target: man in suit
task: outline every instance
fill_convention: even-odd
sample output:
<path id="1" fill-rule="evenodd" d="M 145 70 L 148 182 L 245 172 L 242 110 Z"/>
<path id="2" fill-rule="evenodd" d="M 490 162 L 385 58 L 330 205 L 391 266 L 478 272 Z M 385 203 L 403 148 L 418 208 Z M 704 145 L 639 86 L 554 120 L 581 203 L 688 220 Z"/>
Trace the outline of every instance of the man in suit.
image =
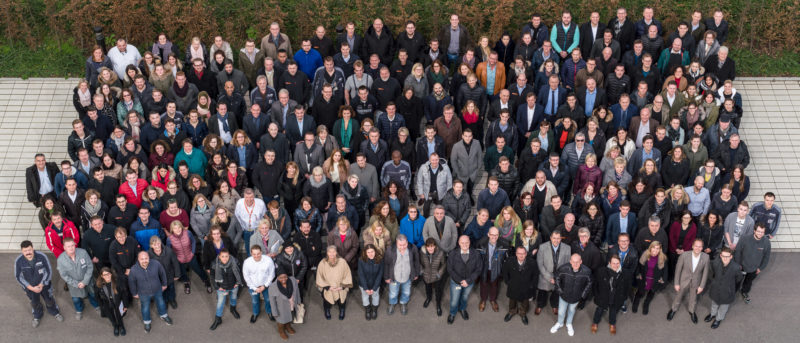
<path id="1" fill-rule="evenodd" d="M 54 188 L 55 182 L 55 177 L 59 170 L 58 166 L 52 162 L 47 163 L 44 154 L 39 153 L 35 155 L 35 163 L 26 169 L 26 179 L 27 199 L 37 207 L 41 205 L 40 202 L 41 198 L 45 195 L 50 195 L 55 196 Z"/>
<path id="2" fill-rule="evenodd" d="M 603 36 L 603 34 L 606 28 L 606 24 L 600 23 L 600 16 L 598 12 L 591 12 L 589 21 L 581 25 L 579 33 L 580 37 L 580 49 L 583 56 L 589 56 L 595 41 Z"/>
<path id="3" fill-rule="evenodd" d="M 516 88 L 516 85 L 511 85 L 509 89 L 501 90 L 498 96 L 498 99 L 494 100 L 490 105 L 486 119 L 490 122 L 492 122 L 498 119 L 500 114 L 500 111 L 504 109 L 508 109 L 509 111 L 515 108 L 517 103 L 511 99 L 511 88 Z M 534 88 L 530 88 L 527 83 L 523 89 L 527 89 L 529 88 L 532 93 Z"/>
<path id="4" fill-rule="evenodd" d="M 678 259 L 676 266 L 674 280 L 674 287 L 677 294 L 672 302 L 671 309 L 668 313 L 667 320 L 671 321 L 678 310 L 684 296 L 688 296 L 688 309 L 691 319 L 695 325 L 698 321 L 695 311 L 698 295 L 704 290 L 709 272 L 709 255 L 703 252 L 703 240 L 699 238 L 694 241 L 692 247 L 692 251 L 683 252 Z"/>
<path id="5" fill-rule="evenodd" d="M 281 76 L 285 71 L 285 69 L 276 65 L 274 60 L 270 57 L 264 57 L 262 65 L 256 72 L 256 78 L 259 76 L 265 76 L 267 80 L 267 85 L 273 89 L 278 90 L 280 85 L 279 80 Z"/>
<path id="6" fill-rule="evenodd" d="M 577 88 L 575 93 L 579 104 L 584 110 L 584 114 L 588 117 L 592 116 L 593 110 L 601 106 L 607 106 L 607 102 L 605 90 L 601 88 L 597 88 L 597 80 L 589 76 L 586 81 L 586 85 L 581 87 Z"/>
<path id="7" fill-rule="evenodd" d="M 560 82 L 557 75 L 553 74 L 548 78 L 548 86 L 543 86 L 539 91 L 537 99 L 540 105 L 544 106 L 544 113 L 547 120 L 554 124 L 555 122 L 558 108 L 565 103 L 567 90 L 560 86 Z"/>
<path id="8" fill-rule="evenodd" d="M 624 200 L 620 203 L 619 212 L 613 214 L 609 216 L 606 226 L 606 240 L 609 250 L 617 246 L 620 235 L 627 234 L 629 243 L 635 236 L 637 227 L 636 214 L 630 212 L 630 203 L 628 200 Z"/>
<path id="9" fill-rule="evenodd" d="M 266 133 L 271 119 L 267 116 L 262 116 L 260 105 L 256 104 L 252 104 L 250 110 L 250 114 L 246 115 L 243 120 L 243 129 L 252 142 L 254 142 L 258 146 L 262 136 Z"/>
<path id="10" fill-rule="evenodd" d="M 630 136 L 636 144 L 636 148 L 641 148 L 644 136 L 649 134 L 654 135 L 659 124 L 657 121 L 651 118 L 651 113 L 650 108 L 642 108 L 640 111 L 639 116 L 632 118 L 628 131 Z"/>
<path id="11" fill-rule="evenodd" d="M 220 136 L 224 143 L 231 143 L 233 131 L 234 132 L 239 129 L 238 125 L 233 115 L 228 112 L 228 104 L 224 102 L 217 103 L 217 113 L 211 116 L 208 122 L 209 132 Z"/>
<path id="12" fill-rule="evenodd" d="M 285 126 L 285 130 L 290 146 L 294 146 L 299 142 L 303 141 L 303 135 L 307 132 L 314 132 L 316 125 L 313 117 L 309 116 L 305 116 L 306 109 L 304 105 L 297 105 L 294 109 L 294 115 L 287 118 L 287 122 Z"/>
<path id="13" fill-rule="evenodd" d="M 544 119 L 544 107 L 537 105 L 536 95 L 532 92 L 526 94 L 526 103 L 519 105 L 516 114 L 516 121 L 520 139 L 519 138 L 520 146 L 518 147 L 512 147 L 518 151 L 522 151 L 532 132 L 536 130 Z"/>
<path id="14" fill-rule="evenodd" d="M 289 91 L 285 89 L 283 89 L 278 92 L 278 101 L 272 104 L 270 111 L 270 116 L 271 122 L 276 122 L 281 133 L 285 131 L 286 122 L 293 113 L 294 109 L 297 107 L 298 103 L 290 98 Z"/>
<path id="15" fill-rule="evenodd" d="M 631 103 L 629 95 L 623 94 L 620 98 L 618 103 L 611 106 L 610 109 L 613 115 L 612 125 L 613 125 L 615 131 L 621 127 L 624 128 L 629 128 L 630 126 L 631 118 L 638 112 L 638 108 Z"/>

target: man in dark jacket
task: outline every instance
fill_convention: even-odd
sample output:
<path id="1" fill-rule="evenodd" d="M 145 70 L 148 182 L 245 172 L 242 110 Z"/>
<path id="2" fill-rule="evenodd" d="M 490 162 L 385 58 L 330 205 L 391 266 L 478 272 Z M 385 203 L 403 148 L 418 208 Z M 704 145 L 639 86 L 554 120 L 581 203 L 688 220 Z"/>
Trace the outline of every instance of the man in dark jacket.
<path id="1" fill-rule="evenodd" d="M 539 272 L 536 261 L 530 256 L 524 246 L 518 246 L 515 250 L 515 258 L 507 259 L 503 266 L 502 273 L 502 277 L 505 281 L 507 285 L 507 292 L 506 294 L 509 299 L 509 311 L 504 318 L 505 323 L 510 321 L 514 314 L 519 314 L 524 325 L 528 325 L 527 313 L 529 308 L 530 303 L 529 299 L 535 294 L 535 287 Z"/>
<path id="2" fill-rule="evenodd" d="M 616 255 L 610 255 L 608 264 L 594 273 L 595 278 L 594 287 L 594 301 L 597 307 L 594 313 L 593 322 L 591 329 L 592 334 L 597 332 L 597 325 L 600 321 L 604 312 L 608 309 L 609 313 L 610 335 L 616 334 L 616 324 L 617 312 L 627 299 L 630 293 L 633 276 L 625 271 L 620 261 L 620 257 Z"/>
<path id="3" fill-rule="evenodd" d="M 129 228 L 136 218 L 138 210 L 135 205 L 128 204 L 125 196 L 121 194 L 117 194 L 115 201 L 116 205 L 109 209 L 107 220 L 108 223 L 117 227 Z"/>
<path id="4" fill-rule="evenodd" d="M 733 171 L 736 166 L 741 165 L 744 169 L 750 164 L 750 155 L 746 145 L 740 138 L 739 133 L 733 133 L 727 141 L 720 144 L 713 157 L 717 166 L 720 170 L 722 176 Z"/>
<path id="5" fill-rule="evenodd" d="M 32 324 L 34 328 L 38 327 L 40 321 L 44 313 L 41 302 L 40 297 L 44 300 L 48 313 L 54 316 L 59 322 L 63 322 L 64 318 L 61 314 L 58 306 L 55 301 L 51 282 L 53 270 L 46 255 L 40 252 L 34 250 L 33 245 L 30 241 L 26 240 L 21 243 L 21 254 L 15 259 L 14 270 L 15 278 L 21 286 L 30 300 L 33 316 Z"/>
<path id="6" fill-rule="evenodd" d="M 453 65 L 457 62 L 458 58 L 466 52 L 466 48 L 471 45 L 471 41 L 469 33 L 465 27 L 460 24 L 459 15 L 454 13 L 450 15 L 450 24 L 443 27 L 440 31 L 438 37 L 440 45 L 447 55 L 448 66 L 454 71 Z"/>
<path id="7" fill-rule="evenodd" d="M 167 287 L 168 280 L 163 266 L 157 261 L 151 261 L 147 252 L 143 251 L 138 253 L 138 263 L 131 267 L 128 282 L 130 293 L 136 298 L 140 299 L 141 310 L 145 331 L 149 334 L 151 327 L 150 304 L 152 300 L 155 300 L 159 316 L 164 320 L 167 325 L 172 325 L 172 321 L 167 312 L 167 307 L 162 293 Z"/>
<path id="8" fill-rule="evenodd" d="M 276 161 L 276 152 L 271 149 L 267 149 L 263 155 L 265 158 L 254 165 L 252 175 L 252 182 L 254 187 L 259 190 L 263 199 L 267 202 L 271 200 L 279 200 L 278 190 L 278 186 L 281 174 L 284 170 L 282 162 Z"/>
<path id="9" fill-rule="evenodd" d="M 482 238 L 478 243 L 476 249 L 482 255 L 483 265 L 480 283 L 480 296 L 479 311 L 483 312 L 485 308 L 487 297 L 491 304 L 493 312 L 498 312 L 499 308 L 496 301 L 501 273 L 501 269 L 507 256 L 508 251 L 510 250 L 509 243 L 506 239 L 500 238 L 500 234 L 497 227 L 490 228 L 487 236 Z"/>
<path id="10" fill-rule="evenodd" d="M 420 33 L 416 31 L 416 23 L 410 19 L 406 23 L 404 32 L 399 33 L 395 42 L 396 45 L 395 50 L 405 49 L 408 56 L 408 62 L 411 64 L 422 61 L 423 52 L 426 47 L 425 37 Z"/>
<path id="11" fill-rule="evenodd" d="M 715 330 L 725 318 L 730 306 L 735 299 L 736 293 L 736 288 L 744 277 L 741 271 L 741 265 L 733 260 L 733 252 L 727 247 L 722 247 L 719 258 L 712 261 L 709 275 L 710 283 L 709 297 L 711 298 L 711 309 L 710 314 L 705 317 L 704 322 L 713 322 L 710 327 Z"/>
<path id="12" fill-rule="evenodd" d="M 93 216 L 90 220 L 90 224 L 91 230 L 85 230 L 81 242 L 81 247 L 92 257 L 92 261 L 95 265 L 95 269 L 101 269 L 105 267 L 111 266 L 109 255 L 109 248 L 114 236 L 115 227 L 113 225 L 105 224 L 100 216 Z"/>
<path id="13" fill-rule="evenodd" d="M 399 295 L 400 310 L 402 315 L 406 315 L 408 310 L 407 305 L 410 298 L 411 289 L 413 281 L 417 280 L 420 273 L 419 253 L 415 245 L 409 246 L 407 237 L 403 234 L 399 234 L 396 239 L 396 245 L 386 248 L 384 259 L 383 278 L 388 285 L 389 291 L 389 301 L 388 314 L 393 314 L 395 306 L 398 302 Z"/>
<path id="14" fill-rule="evenodd" d="M 359 217 L 354 207 L 348 204 L 345 196 L 341 194 L 336 196 L 335 205 L 332 210 L 328 212 L 325 228 L 330 232 L 336 232 L 336 223 L 340 217 L 346 217 L 353 228 L 360 228 Z"/>
<path id="15" fill-rule="evenodd" d="M 614 256 L 618 256 L 624 273 L 627 273 L 630 280 L 633 280 L 639 264 L 639 256 L 637 251 L 631 244 L 631 236 L 627 233 L 623 233 L 618 236 L 616 246 L 608 249 L 608 257 Z M 619 308 L 623 313 L 627 312 L 627 301 Z M 630 298 L 630 293 L 626 295 Z"/>
<path id="16" fill-rule="evenodd" d="M 297 61 L 289 61 L 287 67 L 287 71 L 282 74 L 278 80 L 278 84 L 275 86 L 279 89 L 287 89 L 290 95 L 290 99 L 295 101 L 299 104 L 305 104 L 309 98 L 311 89 L 310 82 L 307 75 L 298 69 Z"/>
<path id="17" fill-rule="evenodd" d="M 588 267 L 582 264 L 581 256 L 577 253 L 573 253 L 570 258 L 569 264 L 562 265 L 557 269 L 557 273 L 555 279 L 555 290 L 559 295 L 559 301 L 558 318 L 555 324 L 550 330 L 551 333 L 555 333 L 562 327 L 566 325 L 569 336 L 574 336 L 574 331 L 572 322 L 577 306 L 579 302 L 586 299 L 592 287 L 592 274 Z"/>
<path id="18" fill-rule="evenodd" d="M 295 242 L 299 247 L 301 252 L 305 255 L 305 258 L 311 270 L 315 270 L 322 258 L 323 248 L 323 244 L 319 235 L 316 231 L 312 231 L 310 225 L 301 225 L 299 231 L 295 231 L 292 236 L 291 241 Z M 312 273 L 306 273 L 304 282 L 302 283 L 304 287 L 308 285 L 308 280 Z"/>
<path id="19" fill-rule="evenodd" d="M 196 85 L 198 92 L 206 91 L 212 99 L 217 99 L 219 89 L 217 85 L 216 74 L 212 71 L 207 69 L 203 61 L 199 59 L 191 60 L 192 66 L 192 70 L 188 72 L 188 66 L 185 66 L 186 70 L 186 81 L 191 84 Z"/>
<path id="20" fill-rule="evenodd" d="M 631 49 L 636 38 L 636 29 L 634 23 L 627 19 L 627 10 L 623 7 L 619 7 L 616 12 L 616 17 L 610 20 L 607 27 L 611 29 L 614 34 L 614 38 L 619 42 L 623 53 L 624 52 Z"/>
<path id="21" fill-rule="evenodd" d="M 385 65 L 391 65 L 394 54 L 394 40 L 388 27 L 386 27 L 381 18 L 376 18 L 371 26 L 366 30 L 363 41 L 362 50 L 360 56 L 369 56 L 376 53 L 380 58 L 380 62 Z"/>
<path id="22" fill-rule="evenodd" d="M 475 283 L 483 270 L 483 263 L 481 254 L 476 250 L 470 248 L 470 241 L 468 236 L 463 235 L 458 238 L 458 244 L 459 248 L 451 251 L 448 256 L 447 261 L 447 271 L 450 276 L 450 308 L 447 320 L 448 324 L 453 324 L 456 313 L 460 312 L 463 319 L 468 320 L 469 316 L 466 310 L 469 295 Z"/>
<path id="23" fill-rule="evenodd" d="M 55 196 L 54 188 L 56 174 L 59 174 L 59 168 L 54 162 L 46 162 L 45 155 L 40 153 L 35 155 L 35 164 L 26 169 L 26 181 L 27 199 L 37 207 L 41 205 L 40 200 L 45 195 Z"/>
<path id="24" fill-rule="evenodd" d="M 739 241 L 735 251 L 735 261 L 742 266 L 742 271 L 746 273 L 741 288 L 742 296 L 746 304 L 750 302 L 749 294 L 753 281 L 767 266 L 769 262 L 771 250 L 771 244 L 770 240 L 764 238 L 766 228 L 764 223 L 757 223 L 753 235 L 743 238 Z"/>
<path id="25" fill-rule="evenodd" d="M 230 297 L 230 312 L 235 319 L 239 319 L 240 315 L 236 309 L 238 288 L 243 285 L 242 275 L 235 257 L 231 256 L 227 248 L 222 248 L 219 253 L 213 264 L 211 265 L 210 272 L 212 287 L 216 290 L 217 296 L 216 309 L 214 321 L 209 329 L 215 330 L 222 321 L 221 319 L 223 312 L 226 298 Z"/>
<path id="26" fill-rule="evenodd" d="M 69 156 L 74 162 L 78 160 L 77 152 L 79 148 L 92 149 L 92 142 L 95 137 L 93 132 L 86 131 L 83 122 L 79 119 L 75 119 L 72 123 L 73 130 L 67 140 L 67 148 Z"/>

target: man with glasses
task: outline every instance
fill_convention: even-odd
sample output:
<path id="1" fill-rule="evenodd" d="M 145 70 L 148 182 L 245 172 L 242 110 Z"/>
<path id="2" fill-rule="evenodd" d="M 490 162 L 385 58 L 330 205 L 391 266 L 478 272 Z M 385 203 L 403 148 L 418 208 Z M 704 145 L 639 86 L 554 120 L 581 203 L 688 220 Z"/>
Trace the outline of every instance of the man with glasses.
<path id="1" fill-rule="evenodd" d="M 186 80 L 197 87 L 198 92 L 203 91 L 207 92 L 212 99 L 217 99 L 218 89 L 216 77 L 215 73 L 209 70 L 206 70 L 205 65 L 202 59 L 196 58 L 192 60 L 192 70 L 186 70 Z M 196 99 L 197 95 L 193 98 Z M 188 113 L 187 109 L 186 113 Z M 177 75 L 176 80 L 177 82 Z"/>
<path id="2" fill-rule="evenodd" d="M 705 323 L 713 321 L 711 328 L 716 329 L 725 318 L 730 306 L 733 302 L 735 298 L 736 288 L 744 276 L 741 272 L 741 265 L 733 260 L 733 251 L 725 246 L 721 251 L 718 259 L 712 261 L 709 278 L 713 281 L 710 282 L 711 313 L 704 318 Z"/>

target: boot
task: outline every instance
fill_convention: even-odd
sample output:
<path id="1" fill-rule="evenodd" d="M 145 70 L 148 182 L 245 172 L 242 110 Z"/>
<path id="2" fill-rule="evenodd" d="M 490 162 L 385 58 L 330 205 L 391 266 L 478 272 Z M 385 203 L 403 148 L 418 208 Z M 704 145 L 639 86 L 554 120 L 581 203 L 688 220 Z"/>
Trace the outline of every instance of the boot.
<path id="1" fill-rule="evenodd" d="M 287 322 L 289 323 L 284 324 L 285 331 L 290 335 L 293 335 L 297 332 L 291 327 L 292 322 Z"/>
<path id="2" fill-rule="evenodd" d="M 283 340 L 288 340 L 288 336 L 285 330 L 285 324 L 277 323 L 277 326 L 278 332 L 280 336 Z"/>
<path id="3" fill-rule="evenodd" d="M 631 309 L 633 313 L 637 313 L 638 311 L 639 301 L 640 303 L 641 297 L 638 295 L 637 294 L 634 298 Z"/>
<path id="4" fill-rule="evenodd" d="M 206 279 L 204 282 L 206 289 L 207 293 L 211 294 L 212 292 L 213 294 L 213 288 L 211 286 L 210 280 Z"/>
<path id="5" fill-rule="evenodd" d="M 652 293 L 648 293 L 648 294 L 645 298 L 642 311 L 643 315 L 647 315 L 649 312 L 649 306 L 653 298 L 654 294 Z"/>
<path id="6" fill-rule="evenodd" d="M 214 330 L 222 323 L 222 321 L 221 317 L 215 316 L 214 321 L 209 329 L 213 331 Z"/>
<path id="7" fill-rule="evenodd" d="M 371 315 L 371 319 L 374 320 L 377 318 L 378 314 L 378 305 L 373 305 L 372 308 Z"/>
<path id="8" fill-rule="evenodd" d="M 230 306 L 230 312 L 235 319 L 239 319 L 240 318 L 240 314 L 238 312 L 236 308 L 236 306 Z"/>
<path id="9" fill-rule="evenodd" d="M 324 315 L 327 321 L 331 319 L 331 315 L 330 308 L 324 308 Z"/>
<path id="10" fill-rule="evenodd" d="M 431 301 L 431 297 L 427 296 L 423 304 L 423 308 L 427 308 L 429 305 Z"/>
<path id="11" fill-rule="evenodd" d="M 121 336 L 125 336 L 126 334 L 126 330 L 124 326 L 124 324 L 120 324 L 119 329 L 119 331 Z"/>
<path id="12" fill-rule="evenodd" d="M 370 305 L 366 305 L 364 311 L 365 309 L 365 319 L 369 321 L 369 320 L 373 319 L 371 318 L 372 314 L 372 306 Z"/>
<path id="13" fill-rule="evenodd" d="M 113 334 L 115 337 L 120 335 L 118 326 L 115 325 L 113 328 Z"/>
<path id="14" fill-rule="evenodd" d="M 339 307 L 339 320 L 344 320 L 345 316 L 345 307 L 341 305 Z"/>

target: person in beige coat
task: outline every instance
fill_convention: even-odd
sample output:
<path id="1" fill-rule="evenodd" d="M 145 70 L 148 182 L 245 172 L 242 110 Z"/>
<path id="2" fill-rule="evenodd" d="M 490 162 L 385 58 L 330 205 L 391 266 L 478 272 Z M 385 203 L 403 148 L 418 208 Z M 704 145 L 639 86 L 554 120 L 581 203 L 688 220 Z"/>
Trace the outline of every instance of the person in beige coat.
<path id="1" fill-rule="evenodd" d="M 288 56 L 293 56 L 290 39 L 286 34 L 280 32 L 280 25 L 276 22 L 271 22 L 269 29 L 270 33 L 262 38 L 260 46 L 261 47 L 261 51 L 265 57 L 270 57 L 274 60 L 277 59 L 278 50 L 283 49 L 285 50 Z"/>
<path id="2" fill-rule="evenodd" d="M 677 293 L 674 299 L 670 310 L 667 316 L 667 321 L 672 320 L 680 305 L 684 296 L 688 296 L 688 309 L 693 323 L 697 324 L 698 320 L 695 311 L 698 295 L 703 292 L 708 277 L 709 269 L 709 255 L 703 252 L 703 240 L 698 238 L 693 242 L 692 251 L 683 252 L 678 259 L 675 271 L 674 282 L 674 287 Z"/>
<path id="3" fill-rule="evenodd" d="M 334 303 L 339 307 L 339 320 L 343 320 L 345 316 L 345 312 L 346 300 L 349 289 L 353 286 L 352 275 L 348 263 L 338 256 L 336 247 L 331 245 L 326 250 L 326 258 L 321 261 L 317 269 L 316 280 L 317 288 L 322 292 L 324 313 L 326 319 L 330 321 L 331 317 L 330 309 Z"/>

